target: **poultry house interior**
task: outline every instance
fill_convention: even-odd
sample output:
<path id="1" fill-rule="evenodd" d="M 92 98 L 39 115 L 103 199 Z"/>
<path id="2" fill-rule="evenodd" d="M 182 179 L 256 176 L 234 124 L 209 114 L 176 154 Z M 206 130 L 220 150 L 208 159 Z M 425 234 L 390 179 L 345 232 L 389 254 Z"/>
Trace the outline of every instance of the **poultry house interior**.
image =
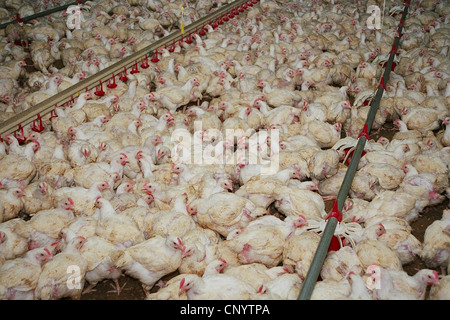
<path id="1" fill-rule="evenodd" d="M 25 18 L 71 1 L 0 0 L 0 71 L 0 300 L 298 300 L 330 211 L 339 192 L 379 87 L 384 91 L 342 210 L 342 218 L 334 234 L 340 246 L 327 252 L 311 300 L 450 300 L 450 264 L 450 161 L 449 0 L 386 1 L 376 0 L 236 0 L 117 0 L 78 1 L 78 5 L 30 20 Z M 132 66 L 106 73 L 125 60 L 176 32 L 182 36 L 140 56 Z M 101 75 L 103 80 L 72 95 L 66 91 Z M 2 133 L 10 122 L 24 115 L 18 130 Z M 391 53 L 394 57 L 389 79 L 384 83 L 383 72 Z M 192 30 L 188 27 L 216 12 L 223 12 Z M 47 103 L 48 108 L 29 121 L 28 113 Z M 407 6 L 406 20 L 400 19 Z M 399 47 L 392 44 L 399 37 Z"/>

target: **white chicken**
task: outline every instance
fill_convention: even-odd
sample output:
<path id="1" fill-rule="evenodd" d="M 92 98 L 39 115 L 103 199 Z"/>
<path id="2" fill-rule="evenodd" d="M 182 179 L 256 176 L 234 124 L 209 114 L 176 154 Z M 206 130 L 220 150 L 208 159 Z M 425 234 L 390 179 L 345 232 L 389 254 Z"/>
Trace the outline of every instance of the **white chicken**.
<path id="1" fill-rule="evenodd" d="M 425 231 L 423 243 L 423 248 L 420 256 L 427 266 L 427 267 L 432 268 L 440 267 L 444 269 L 448 267 L 448 263 L 450 256 L 449 246 L 448 246 L 450 239 L 450 209 L 444 209 L 441 220 L 436 220 L 428 226 Z"/>
<path id="2" fill-rule="evenodd" d="M 262 215 L 266 214 L 266 209 L 258 207 L 251 201 L 243 197 L 230 193 L 216 193 L 205 199 L 200 198 L 193 200 L 186 208 L 189 214 L 194 216 L 194 218 L 200 226 L 213 230 L 226 237 L 230 231 L 238 227 L 245 227 L 253 220 Z"/>
<path id="3" fill-rule="evenodd" d="M 21 218 L 16 218 L 0 224 L 0 257 L 4 259 L 13 259 L 17 257 L 22 255 L 28 251 L 28 239 L 26 236 L 19 233 L 20 229 L 19 226 L 27 223 Z"/>
<path id="4" fill-rule="evenodd" d="M 266 215 L 251 222 L 235 237 L 226 241 L 231 249 L 237 256 L 240 262 L 245 264 L 252 263 L 262 263 L 268 267 L 275 267 L 283 260 L 283 249 L 286 242 L 293 234 L 297 228 L 303 226 L 306 222 L 303 216 L 292 217 L 288 217 L 283 221 L 271 215 Z"/>
<path id="5" fill-rule="evenodd" d="M 4 300 L 35 300 L 35 292 L 42 269 L 44 263 L 52 259 L 52 255 L 48 249 L 44 248 L 36 248 L 27 252 L 21 257 L 8 260 L 0 266 L 0 292 L 2 292 L 1 299 Z"/>
<path id="6" fill-rule="evenodd" d="M 67 244 L 63 251 L 54 256 L 53 259 L 48 262 L 43 266 L 35 291 L 35 295 L 37 299 L 46 300 L 56 300 L 68 297 L 75 299 L 80 299 L 84 285 L 85 276 L 88 264 L 85 259 L 80 255 L 80 250 L 87 239 L 80 237 L 75 237 L 71 242 Z"/>
<path id="7" fill-rule="evenodd" d="M 113 243 L 116 247 L 124 249 L 138 244 L 144 240 L 144 235 L 137 225 L 134 220 L 127 216 L 115 212 L 114 208 L 108 200 L 100 197 L 93 201 L 95 202 L 96 209 L 92 216 L 97 219 L 97 223 L 95 232 L 99 236 Z"/>
<path id="8" fill-rule="evenodd" d="M 133 277 L 141 282 L 143 287 L 144 291 L 148 291 L 164 276 L 178 269 L 181 263 L 184 246 L 180 238 L 171 236 L 165 237 L 157 235 L 124 250 L 117 250 L 110 255 L 116 267 L 125 271 L 125 273 Z"/>
<path id="9" fill-rule="evenodd" d="M 220 274 L 215 274 L 213 275 L 207 275 L 200 277 L 197 275 L 187 275 L 180 281 L 180 291 L 186 292 L 188 300 L 202 300 L 206 299 L 219 300 L 252 300 L 256 295 L 256 293 L 252 286 L 244 281 L 230 275 Z"/>
<path id="10" fill-rule="evenodd" d="M 392 270 L 384 268 L 375 264 L 368 267 L 366 273 L 373 281 L 374 286 L 373 293 L 374 299 L 385 300 L 424 300 L 426 291 L 428 285 L 432 285 L 439 284 L 439 277 L 436 271 L 428 269 L 419 270 L 414 276 L 409 276 L 405 271 L 399 270 Z"/>

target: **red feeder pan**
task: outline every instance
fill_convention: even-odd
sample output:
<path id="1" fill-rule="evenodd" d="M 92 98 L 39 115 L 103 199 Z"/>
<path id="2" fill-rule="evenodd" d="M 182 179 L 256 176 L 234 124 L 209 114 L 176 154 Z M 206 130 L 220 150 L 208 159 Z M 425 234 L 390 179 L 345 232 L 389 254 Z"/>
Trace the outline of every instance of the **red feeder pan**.
<path id="1" fill-rule="evenodd" d="M 126 68 L 127 67 L 124 67 L 124 72 L 122 72 L 119 78 L 120 80 L 124 82 L 128 81 L 127 73 Z"/>
<path id="2" fill-rule="evenodd" d="M 173 40 L 173 43 L 169 46 L 168 51 L 172 53 L 173 52 L 175 51 L 175 40 Z M 159 59 L 158 60 L 159 62 Z"/>
<path id="3" fill-rule="evenodd" d="M 51 122 L 52 119 L 57 117 L 57 115 L 56 115 L 54 110 L 53 109 L 50 113 L 49 121 L 50 120 Z M 55 108 L 57 107 L 56 105 Z"/>
<path id="4" fill-rule="evenodd" d="M 159 61 L 158 54 L 156 50 L 155 51 L 154 53 L 153 53 L 151 61 L 154 63 L 160 62 Z"/>
<path id="5" fill-rule="evenodd" d="M 36 120 L 33 121 L 31 129 L 36 132 L 40 132 L 44 130 L 45 127 L 43 125 L 42 119 L 40 115 L 41 114 L 37 114 L 37 119 L 39 122 L 40 123 L 36 123 Z"/>
<path id="6" fill-rule="evenodd" d="M 146 54 L 145 59 L 141 64 L 141 67 L 145 69 L 147 69 L 149 66 L 148 61 L 148 57 Z"/>
<path id="7" fill-rule="evenodd" d="M 193 42 L 191 34 L 190 33 L 185 41 L 187 44 L 191 44 Z"/>
<path id="8" fill-rule="evenodd" d="M 137 67 L 137 62 L 135 62 L 134 66 L 133 66 L 131 71 L 129 72 L 132 74 L 139 73 L 138 66 Z"/>
<path id="9" fill-rule="evenodd" d="M 117 85 L 115 81 L 115 76 L 116 75 L 112 74 L 112 78 L 110 78 L 108 83 L 107 86 L 108 88 L 113 89 L 117 87 Z"/>
<path id="10" fill-rule="evenodd" d="M 101 80 L 99 81 L 100 85 L 100 88 L 96 87 L 97 90 L 93 93 L 98 96 L 102 96 L 106 94 L 105 93 L 103 90 L 103 86 Z"/>

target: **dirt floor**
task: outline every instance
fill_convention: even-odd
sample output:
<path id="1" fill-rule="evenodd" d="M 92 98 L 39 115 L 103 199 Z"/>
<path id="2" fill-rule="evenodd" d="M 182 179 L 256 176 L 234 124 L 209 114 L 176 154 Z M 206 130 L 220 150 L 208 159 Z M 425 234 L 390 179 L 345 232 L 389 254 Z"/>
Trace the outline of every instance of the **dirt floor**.
<path id="1" fill-rule="evenodd" d="M 116 292 L 110 292 L 114 289 L 113 282 L 109 280 L 98 284 L 92 292 L 82 295 L 81 300 L 140 300 L 145 299 L 145 295 L 139 281 L 124 274 L 119 280 L 120 286 L 124 286 L 120 295 L 118 296 Z M 449 200 L 447 199 L 442 203 L 433 207 L 426 207 L 418 219 L 411 224 L 412 229 L 412 233 L 419 241 L 423 242 L 424 234 L 426 229 L 433 221 L 442 219 L 443 210 L 449 206 Z M 414 275 L 418 270 L 427 268 L 421 259 L 417 257 L 411 264 L 403 266 L 403 269 L 410 275 Z M 385 128 L 376 134 L 371 134 L 370 138 L 375 140 L 382 136 L 384 136 L 391 139 L 395 131 L 391 130 L 392 124 L 386 122 Z M 326 201 L 326 210 L 328 213 L 332 206 L 332 201 Z M 167 280 L 176 275 L 177 271 L 164 277 L 162 280 Z M 156 292 L 159 288 L 155 286 L 152 290 L 152 292 Z M 442 274 L 440 268 L 435 270 L 440 274 Z"/>

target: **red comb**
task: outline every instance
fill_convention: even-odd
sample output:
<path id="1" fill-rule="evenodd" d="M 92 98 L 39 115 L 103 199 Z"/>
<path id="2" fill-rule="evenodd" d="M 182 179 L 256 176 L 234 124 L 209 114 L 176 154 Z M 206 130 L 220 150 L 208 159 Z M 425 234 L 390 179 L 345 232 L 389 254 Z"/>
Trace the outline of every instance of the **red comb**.
<path id="1" fill-rule="evenodd" d="M 184 286 L 185 280 L 185 278 L 183 278 L 180 282 L 180 288 Z"/>
<path id="2" fill-rule="evenodd" d="M 71 205 L 75 204 L 74 203 L 74 202 L 69 196 L 68 200 Z"/>

